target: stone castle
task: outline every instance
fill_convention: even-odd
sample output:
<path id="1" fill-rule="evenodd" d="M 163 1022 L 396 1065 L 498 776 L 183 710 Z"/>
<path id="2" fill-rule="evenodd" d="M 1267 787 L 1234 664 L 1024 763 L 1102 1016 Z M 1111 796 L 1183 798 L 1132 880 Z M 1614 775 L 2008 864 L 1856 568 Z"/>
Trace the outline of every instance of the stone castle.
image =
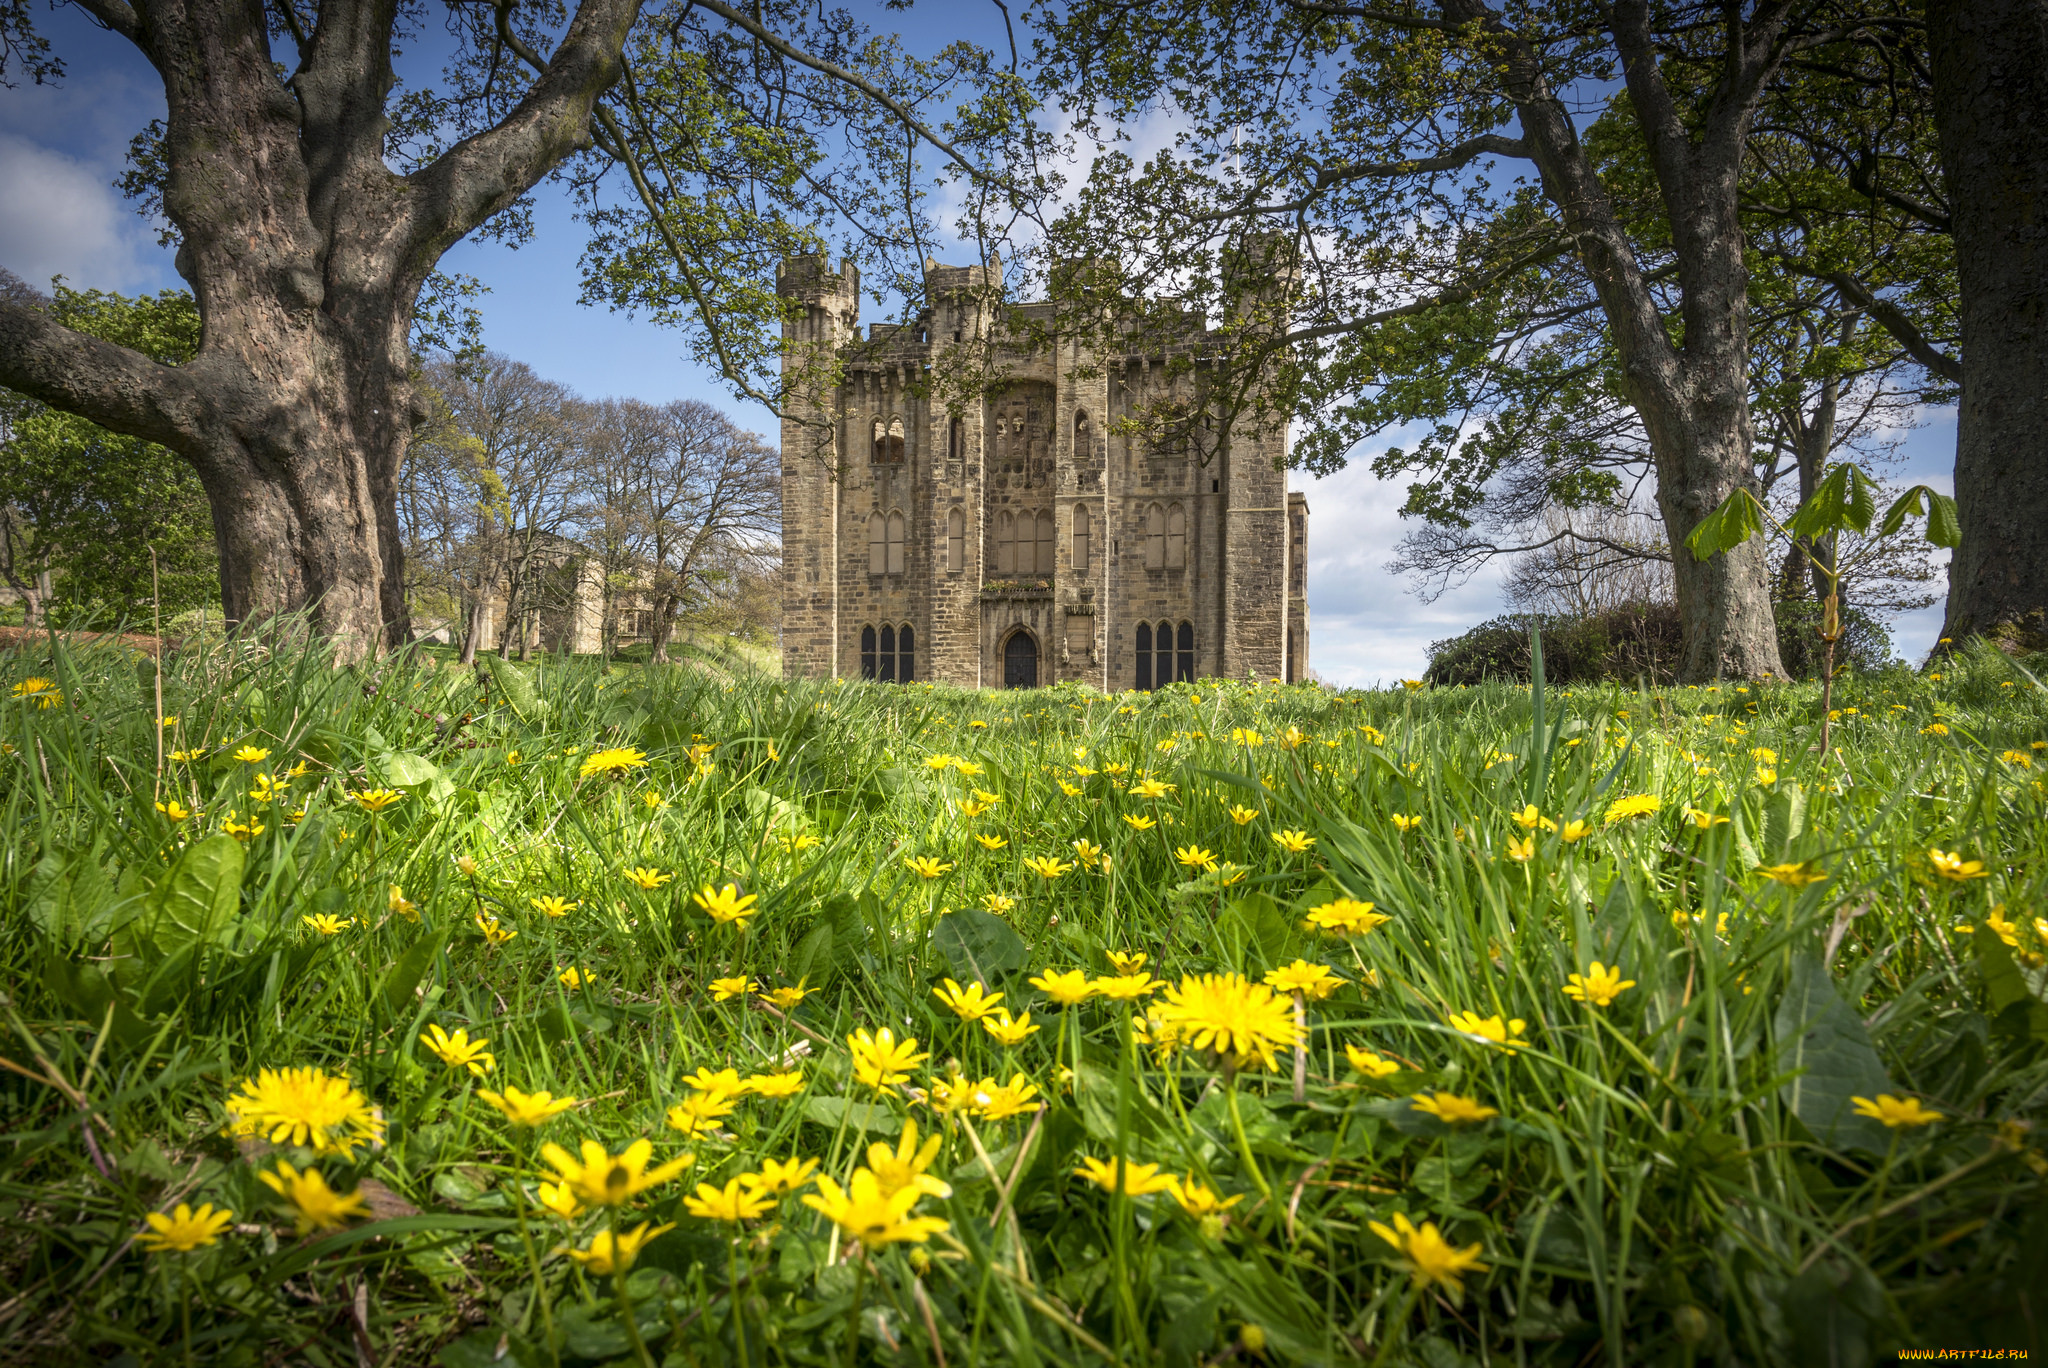
<path id="1" fill-rule="evenodd" d="M 1214 424 L 1178 423 L 1179 441 L 1123 435 L 1122 420 L 1147 412 L 1188 410 L 1216 349 L 1199 323 L 1105 356 L 1058 335 L 1055 305 L 1016 304 L 998 321 L 984 305 L 993 268 L 926 265 L 929 310 L 911 325 L 875 325 L 860 339 L 858 269 L 803 256 L 781 264 L 778 293 L 802 305 L 785 323 L 785 371 L 831 348 L 839 362 L 837 389 L 786 415 L 782 429 L 784 675 L 939 681 L 970 687 L 1025 687 L 1077 680 L 1110 692 L 1208 676 L 1302 679 L 1307 676 L 1306 500 L 1285 486 L 1286 432 L 1215 434 Z M 934 393 L 933 369 L 961 359 L 948 349 L 988 347 L 999 381 L 957 412 Z"/>

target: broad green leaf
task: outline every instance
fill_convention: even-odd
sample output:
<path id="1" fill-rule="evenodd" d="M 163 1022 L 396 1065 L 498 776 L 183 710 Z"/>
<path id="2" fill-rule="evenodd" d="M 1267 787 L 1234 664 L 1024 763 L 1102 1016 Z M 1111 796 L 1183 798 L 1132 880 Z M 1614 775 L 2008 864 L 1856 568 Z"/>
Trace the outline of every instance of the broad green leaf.
<path id="1" fill-rule="evenodd" d="M 215 940 L 228 926 L 238 906 L 245 856 L 241 844 L 229 835 L 218 834 L 187 847 L 153 892 L 148 917 L 148 936 L 158 949 L 167 952 L 184 945 Z"/>
<path id="2" fill-rule="evenodd" d="M 843 1124 L 850 1129 L 872 1133 L 895 1134 L 900 1130 L 900 1124 L 891 1110 L 878 1104 L 861 1102 L 841 1096 L 813 1096 L 806 1100 L 803 1111 L 806 1119 L 823 1126 L 836 1130 Z"/>
<path id="3" fill-rule="evenodd" d="M 441 950 L 446 938 L 446 931 L 424 934 L 402 954 L 387 973 L 380 990 L 387 1012 L 395 1019 L 411 1009 L 415 990 Z"/>
<path id="4" fill-rule="evenodd" d="M 25 909 L 29 921 L 45 935 L 58 940 L 95 939 L 105 934 L 118 896 L 95 855 L 87 851 L 69 851 L 54 847 L 37 863 L 28 881 Z"/>
<path id="5" fill-rule="evenodd" d="M 1876 510 L 1869 480 L 1857 466 L 1844 464 L 1833 468 L 1817 486 L 1814 493 L 1797 511 L 1785 526 L 1796 538 L 1815 539 L 1846 530 L 1867 531 Z"/>
<path id="6" fill-rule="evenodd" d="M 998 978 L 1022 970 L 1029 963 L 1029 953 L 1023 941 L 1007 923 L 982 909 L 966 908 L 940 918 L 932 934 L 933 943 L 946 958 L 956 977 L 962 981 L 977 980 L 992 985 Z"/>
<path id="7" fill-rule="evenodd" d="M 1703 560 L 1730 550 L 1762 531 L 1761 508 L 1747 489 L 1736 488 L 1719 507 L 1702 520 L 1687 538 L 1687 545 Z"/>
<path id="8" fill-rule="evenodd" d="M 1908 517 L 1924 512 L 1927 520 L 1926 539 L 1932 544 L 1940 547 L 1953 548 L 1960 543 L 1960 526 L 1954 500 L 1925 485 L 1915 485 L 1899 497 L 1887 512 L 1880 526 L 1879 535 L 1886 536 L 1898 533 Z"/>
<path id="9" fill-rule="evenodd" d="M 1229 904 L 1216 922 L 1215 938 L 1220 957 L 1234 968 L 1257 976 L 1257 972 L 1277 966 L 1285 960 L 1294 940 L 1294 928 L 1270 896 L 1262 892 L 1253 892 Z M 1188 919 L 1200 914 L 1198 904 L 1187 911 Z"/>
<path id="10" fill-rule="evenodd" d="M 1872 1098 L 1894 1089 L 1856 1011 L 1842 998 L 1818 954 L 1810 950 L 1796 956 L 1774 1019 L 1778 1070 L 1795 1075 L 1780 1090 L 1785 1104 L 1823 1144 L 1838 1148 L 1855 1147 L 1882 1154 L 1891 1136 L 1881 1122 L 1855 1114 L 1852 1097 Z"/>
<path id="11" fill-rule="evenodd" d="M 1774 861 L 1787 858 L 1786 847 L 1803 833 L 1808 798 L 1804 789 L 1788 784 L 1777 789 L 1765 805 L 1765 821 L 1764 844 L 1766 851 Z"/>
<path id="12" fill-rule="evenodd" d="M 380 763 L 387 783 L 402 787 L 412 787 L 428 785 L 441 776 L 439 769 L 434 763 L 415 753 L 401 751 L 385 754 Z"/>
<path id="13" fill-rule="evenodd" d="M 543 711 L 542 705 L 530 681 L 518 667 L 492 654 L 484 654 L 478 657 L 480 667 L 489 674 L 493 688 L 521 719 L 532 719 L 539 717 Z"/>

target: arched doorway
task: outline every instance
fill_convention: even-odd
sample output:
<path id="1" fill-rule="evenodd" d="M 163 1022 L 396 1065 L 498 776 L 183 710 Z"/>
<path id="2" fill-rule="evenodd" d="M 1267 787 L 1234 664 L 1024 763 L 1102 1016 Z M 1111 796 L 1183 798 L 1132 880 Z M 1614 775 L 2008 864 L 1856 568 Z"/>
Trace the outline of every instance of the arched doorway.
<path id="1" fill-rule="evenodd" d="M 1027 631 L 1019 630 L 1010 637 L 1004 646 L 1004 688 L 1020 688 L 1037 687 L 1038 649 L 1035 640 Z"/>

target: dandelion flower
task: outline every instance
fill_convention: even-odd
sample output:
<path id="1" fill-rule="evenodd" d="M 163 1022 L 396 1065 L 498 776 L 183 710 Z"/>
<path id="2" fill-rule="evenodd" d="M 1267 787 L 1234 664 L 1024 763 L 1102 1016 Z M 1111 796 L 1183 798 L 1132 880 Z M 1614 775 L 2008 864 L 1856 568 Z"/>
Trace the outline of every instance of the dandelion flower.
<path id="1" fill-rule="evenodd" d="M 381 1116 L 347 1078 L 328 1074 L 316 1067 L 263 1069 L 225 1102 L 234 1133 L 261 1136 L 274 1144 L 310 1146 L 317 1154 L 336 1153 L 348 1158 L 359 1145 L 380 1143 L 385 1125 Z"/>
<path id="2" fill-rule="evenodd" d="M 579 1199 L 595 1205 L 618 1206 L 649 1189 L 669 1181 L 693 1163 L 695 1155 L 685 1154 L 649 1170 L 647 1166 L 653 1150 L 651 1141 L 641 1137 L 617 1155 L 610 1155 L 603 1144 L 590 1138 L 580 1144 L 580 1159 L 553 1142 L 542 1146 L 541 1157 L 555 1170 L 563 1185 Z"/>
<path id="3" fill-rule="evenodd" d="M 1480 1260 L 1482 1245 L 1478 1243 L 1460 1249 L 1445 1240 L 1435 1223 L 1426 1221 L 1418 1229 L 1405 1214 L 1396 1213 L 1393 1228 L 1377 1221 L 1369 1222 L 1370 1229 L 1400 1252 L 1418 1287 L 1442 1284 L 1456 1294 L 1463 1294 L 1463 1274 L 1488 1270 L 1489 1266 Z"/>
<path id="4" fill-rule="evenodd" d="M 233 1224 L 234 1211 L 224 1208 L 216 1210 L 211 1203 L 204 1203 L 196 1209 L 181 1201 L 170 1214 L 151 1212 L 145 1214 L 146 1229 L 135 1234 L 135 1242 L 147 1251 L 183 1253 L 215 1244 L 219 1236 Z"/>
<path id="5" fill-rule="evenodd" d="M 1411 1108 L 1434 1116 L 1447 1124 L 1458 1125 L 1475 1123 L 1500 1115 L 1498 1109 L 1478 1103 L 1476 1100 L 1445 1091 L 1439 1091 L 1434 1094 L 1417 1093 L 1411 1100 Z"/>
<path id="6" fill-rule="evenodd" d="M 1881 1094 L 1874 1100 L 1859 1095 L 1851 1098 L 1855 1114 L 1877 1120 L 1892 1129 L 1923 1126 L 1942 1119 L 1943 1114 L 1926 1109 L 1917 1098 L 1902 1099 L 1889 1094 Z"/>
<path id="7" fill-rule="evenodd" d="M 931 1235 L 949 1229 L 949 1223 L 941 1218 L 910 1215 L 923 1194 L 912 1186 L 884 1196 L 875 1173 L 865 1168 L 855 1170 L 845 1189 L 829 1176 L 818 1177 L 818 1194 L 805 1194 L 800 1200 L 826 1217 L 847 1235 L 871 1249 L 898 1242 L 925 1243 Z"/>
<path id="8" fill-rule="evenodd" d="M 37 676 L 30 676 L 15 683 L 12 687 L 12 696 L 18 701 L 33 702 L 39 710 L 62 706 L 64 697 L 63 692 L 53 680 Z"/>
<path id="9" fill-rule="evenodd" d="M 1242 1064 L 1256 1058 L 1265 1068 L 1273 1068 L 1275 1050 L 1300 1044 L 1303 1032 L 1295 1020 L 1291 1003 L 1265 984 L 1256 984 L 1236 973 L 1184 976 L 1178 985 L 1168 988 L 1158 1015 L 1163 1024 L 1175 1030 L 1192 1048 L 1213 1050 Z"/>
<path id="10" fill-rule="evenodd" d="M 1057 1004 L 1064 1007 L 1077 1004 L 1094 995 L 1095 991 L 1084 970 L 1077 969 L 1061 972 L 1047 971 L 1041 975 L 1027 980 L 1031 985 L 1040 989 Z"/>
<path id="11" fill-rule="evenodd" d="M 943 979 L 944 987 L 932 989 L 933 995 L 963 1020 L 976 1021 L 991 1014 L 1004 995 L 1000 993 L 988 994 L 983 984 L 977 981 L 964 990 L 953 978 Z"/>
<path id="12" fill-rule="evenodd" d="M 773 1210 L 774 1200 L 764 1189 L 748 1185 L 743 1177 L 734 1177 L 722 1189 L 707 1183 L 699 1183 L 694 1196 L 687 1196 L 683 1199 L 686 1210 L 693 1216 L 732 1223 L 757 1219 Z"/>
<path id="13" fill-rule="evenodd" d="M 1654 794 L 1644 794 L 1623 797 L 1608 806 L 1604 815 L 1605 824 L 1611 825 L 1634 817 L 1654 814 L 1662 808 L 1662 798 Z"/>
<path id="14" fill-rule="evenodd" d="M 471 1041 L 465 1028 L 459 1028 L 451 1034 L 438 1024 L 433 1024 L 418 1038 L 451 1069 L 466 1068 L 474 1075 L 481 1076 L 495 1068 L 495 1057 L 487 1048 L 488 1042 L 484 1037 Z"/>
<path id="15" fill-rule="evenodd" d="M 620 1275 L 629 1271 L 644 1246 L 675 1227 L 673 1222 L 656 1225 L 643 1221 L 632 1229 L 619 1231 L 615 1240 L 612 1230 L 601 1230 L 594 1234 L 587 1249 L 571 1249 L 566 1252 L 589 1272 L 601 1276 Z"/>
<path id="16" fill-rule="evenodd" d="M 1346 982 L 1328 967 L 1297 958 L 1291 965 L 1276 969 L 1265 975 L 1263 982 L 1279 991 L 1289 993 L 1300 992 L 1308 999 L 1320 1001 L 1327 998 Z"/>
<path id="17" fill-rule="evenodd" d="M 319 1170 L 309 1167 L 301 1173 L 286 1160 L 279 1160 L 274 1172 L 258 1173 L 260 1181 L 284 1198 L 294 1211 L 297 1234 L 305 1235 L 320 1231 L 342 1229 L 352 1219 L 372 1215 L 359 1191 L 346 1194 L 334 1193 Z"/>
<path id="18" fill-rule="evenodd" d="M 579 770 L 579 780 L 586 780 L 600 774 L 625 771 L 646 767 L 649 762 L 644 752 L 629 748 L 606 748 L 594 752 L 583 760 Z"/>
<path id="19" fill-rule="evenodd" d="M 868 1087 L 880 1090 L 908 1081 L 909 1069 L 929 1058 L 929 1052 L 917 1052 L 917 1042 L 913 1037 L 897 1042 L 889 1027 L 881 1027 L 871 1035 L 865 1028 L 857 1030 L 848 1038 L 856 1078 Z"/>
<path id="20" fill-rule="evenodd" d="M 744 931 L 748 917 L 755 914 L 758 895 L 752 894 L 741 895 L 735 884 L 728 884 L 715 892 L 709 885 L 691 896 L 693 903 L 720 925 L 733 925 Z"/>
<path id="21" fill-rule="evenodd" d="M 1154 1163 L 1135 1163 L 1116 1158 L 1105 1160 L 1085 1156 L 1073 1173 L 1114 1194 L 1120 1190 L 1132 1197 L 1173 1191 L 1179 1180 L 1171 1173 L 1161 1173 L 1161 1165 Z"/>
<path id="22" fill-rule="evenodd" d="M 508 1084 L 502 1093 L 480 1088 L 476 1095 L 499 1112 L 511 1125 L 535 1127 L 577 1105 L 579 1099 L 572 1096 L 556 1098 L 547 1090 L 528 1093 Z"/>

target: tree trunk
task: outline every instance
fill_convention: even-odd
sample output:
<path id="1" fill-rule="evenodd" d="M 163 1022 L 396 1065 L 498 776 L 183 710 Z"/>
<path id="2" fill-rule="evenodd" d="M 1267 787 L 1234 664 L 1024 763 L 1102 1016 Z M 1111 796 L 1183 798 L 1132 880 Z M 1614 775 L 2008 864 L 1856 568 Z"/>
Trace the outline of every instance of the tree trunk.
<path id="1" fill-rule="evenodd" d="M 652 652 L 651 663 L 669 664 L 668 644 L 672 636 L 678 601 L 664 594 L 656 597 L 654 620 L 651 631 Z"/>
<path id="2" fill-rule="evenodd" d="M 459 662 L 464 668 L 473 665 L 485 630 L 488 611 L 488 592 L 485 586 L 479 584 L 472 599 L 461 647 Z"/>
<path id="3" fill-rule="evenodd" d="M 1927 13 L 1937 131 L 1952 218 L 1960 290 L 1960 340 L 1963 360 L 1954 487 L 1963 538 L 1952 557 L 1945 635 L 1957 644 L 1981 635 L 2012 651 L 2048 650 L 2048 160 L 2041 143 L 2048 134 L 2048 0 L 1930 0 Z"/>

